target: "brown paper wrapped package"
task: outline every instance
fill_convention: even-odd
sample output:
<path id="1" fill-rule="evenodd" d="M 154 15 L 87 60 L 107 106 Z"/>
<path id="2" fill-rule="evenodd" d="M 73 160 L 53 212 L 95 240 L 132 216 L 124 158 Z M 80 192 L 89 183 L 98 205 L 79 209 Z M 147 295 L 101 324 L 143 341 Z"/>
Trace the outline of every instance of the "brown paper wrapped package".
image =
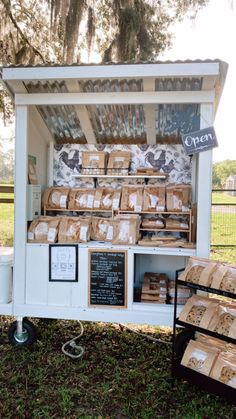
<path id="1" fill-rule="evenodd" d="M 236 293 L 236 267 L 224 264 L 219 264 L 216 270 L 213 274 L 211 287 L 216 289 L 220 289 L 227 292 Z"/>
<path id="2" fill-rule="evenodd" d="M 101 209 L 108 210 L 118 210 L 119 208 L 121 194 L 121 190 L 119 189 L 114 189 L 108 188 L 110 189 L 104 188 L 103 191 L 101 201 Z"/>
<path id="3" fill-rule="evenodd" d="M 115 151 L 110 153 L 108 163 L 107 170 L 107 174 L 114 175 L 127 175 L 128 173 L 130 162 L 131 157 L 131 153 L 130 152 L 122 151 Z"/>
<path id="4" fill-rule="evenodd" d="M 236 359 L 235 354 L 233 354 L 225 352 L 220 354 L 219 355 L 214 365 L 210 374 L 211 377 L 218 381 L 219 381 L 236 389 Z"/>
<path id="5" fill-rule="evenodd" d="M 114 218 L 113 227 L 113 238 L 112 243 L 117 245 L 120 244 L 128 244 L 132 245 L 136 244 L 138 240 L 139 234 L 140 217 L 137 215 L 132 215 L 129 214 L 125 215 L 119 215 Z"/>
<path id="6" fill-rule="evenodd" d="M 181 184 L 175 184 L 177 185 L 172 185 L 166 186 L 166 201 L 167 211 L 189 211 L 191 207 L 191 185 Z"/>
<path id="7" fill-rule="evenodd" d="M 121 210 L 124 211 L 129 211 L 140 212 L 142 211 L 143 201 L 143 187 L 141 186 L 135 186 L 137 187 L 131 186 L 123 186 L 122 188 L 121 203 Z"/>
<path id="8" fill-rule="evenodd" d="M 59 187 L 50 187 L 44 191 L 42 202 L 42 206 L 44 207 L 55 209 L 66 209 L 68 205 L 68 197 L 70 190 L 69 188 Z"/>
<path id="9" fill-rule="evenodd" d="M 142 221 L 142 228 L 153 229 L 160 229 L 164 228 L 164 221 L 163 219 L 159 217 L 155 218 L 154 217 L 152 218 L 144 218 Z"/>
<path id="10" fill-rule="evenodd" d="M 207 329 L 212 318 L 215 315 L 217 307 L 219 303 L 219 300 L 211 298 L 201 297 L 194 294 L 187 302 L 180 314 L 179 319 L 182 321 Z"/>
<path id="11" fill-rule="evenodd" d="M 91 220 L 90 218 L 82 217 L 63 217 L 60 224 L 58 238 L 58 242 L 61 243 L 85 243 L 90 240 L 90 228 Z"/>
<path id="12" fill-rule="evenodd" d="M 224 303 L 222 302 L 217 308 L 217 310 L 214 316 L 209 324 L 209 330 L 211 330 L 218 333 L 235 339 L 236 337 L 236 304 L 235 302 L 229 303 Z"/>
<path id="13" fill-rule="evenodd" d="M 71 189 L 70 191 L 68 208 L 72 210 L 86 210 L 86 209 L 90 210 L 94 208 L 95 189 Z"/>
<path id="14" fill-rule="evenodd" d="M 105 174 L 107 163 L 107 159 L 108 155 L 106 152 L 98 151 L 84 151 L 86 152 L 82 152 L 82 174 L 86 175 Z"/>
<path id="15" fill-rule="evenodd" d="M 152 212 L 161 211 L 165 211 L 165 187 L 160 187 L 162 186 L 156 187 L 146 186 L 144 187 L 143 198 L 143 211 L 148 211 Z"/>
<path id="16" fill-rule="evenodd" d="M 91 238 L 92 240 L 101 241 L 108 241 L 108 242 L 112 241 L 113 237 L 113 220 L 112 218 L 108 218 L 92 217 Z"/>
<path id="17" fill-rule="evenodd" d="M 202 374 L 209 376 L 211 370 L 213 366 L 216 361 L 219 351 L 215 348 L 209 346 L 201 342 L 190 340 L 188 345 L 185 351 L 182 359 L 181 364 Z"/>
<path id="18" fill-rule="evenodd" d="M 194 258 L 190 257 L 187 265 L 184 271 L 180 274 L 179 278 L 180 280 L 194 283 L 209 287 L 211 284 L 214 272 L 216 271 L 218 264 L 217 262 L 213 262 L 207 259 L 199 258 Z"/>
<path id="19" fill-rule="evenodd" d="M 61 221 L 61 217 L 57 217 L 41 216 L 41 217 L 34 219 L 31 223 L 28 230 L 28 242 L 31 243 L 55 243 L 57 240 L 58 233 L 60 221 Z"/>

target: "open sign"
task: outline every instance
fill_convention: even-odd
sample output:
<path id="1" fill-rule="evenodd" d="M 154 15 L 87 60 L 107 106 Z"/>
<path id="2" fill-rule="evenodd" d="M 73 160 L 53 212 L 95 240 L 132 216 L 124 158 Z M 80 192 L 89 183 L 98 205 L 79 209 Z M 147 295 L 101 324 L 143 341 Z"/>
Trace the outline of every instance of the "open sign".
<path id="1" fill-rule="evenodd" d="M 183 144 L 186 154 L 190 155 L 213 148 L 218 146 L 218 144 L 214 128 L 213 127 L 210 127 L 194 132 L 182 135 L 182 140 Z"/>

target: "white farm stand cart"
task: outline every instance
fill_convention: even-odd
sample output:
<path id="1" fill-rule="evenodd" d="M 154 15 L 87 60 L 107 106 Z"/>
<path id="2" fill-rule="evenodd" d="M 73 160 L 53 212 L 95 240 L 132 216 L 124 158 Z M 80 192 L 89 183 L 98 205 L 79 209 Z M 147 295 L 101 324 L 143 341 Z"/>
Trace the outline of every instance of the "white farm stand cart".
<path id="1" fill-rule="evenodd" d="M 15 67 L 5 67 L 1 69 L 2 82 L 11 94 L 15 105 L 16 129 L 15 174 L 15 216 L 13 289 L 12 302 L 0 304 L 0 314 L 13 316 L 17 319 L 11 326 L 9 332 L 11 344 L 28 345 L 35 341 L 36 333 L 34 325 L 26 317 L 148 324 L 159 325 L 173 325 L 173 305 L 146 303 L 134 300 L 134 291 L 141 284 L 144 272 L 164 272 L 174 281 L 176 270 L 184 267 L 189 256 L 208 257 L 210 248 L 211 181 L 212 161 L 212 149 L 189 156 L 184 153 L 180 134 L 212 126 L 222 91 L 228 66 L 220 60 L 186 61 L 128 64 Z M 36 160 L 37 179 L 42 191 L 53 184 L 75 186 L 81 174 L 76 164 L 67 164 L 77 151 L 77 156 L 84 150 L 118 149 L 129 150 L 140 160 L 150 151 L 155 162 L 159 160 L 159 171 L 165 166 L 170 181 L 189 182 L 192 187 L 193 202 L 197 202 L 196 231 L 196 247 L 182 248 L 132 245 L 120 246 L 92 241 L 76 245 L 77 274 L 73 281 L 51 281 L 50 277 L 49 244 L 27 243 L 28 205 L 34 205 L 28 184 L 28 155 Z M 91 304 L 91 255 L 99 256 L 99 252 L 110 255 L 114 252 L 125 256 L 124 274 L 126 278 L 123 284 L 124 301 L 121 305 Z M 64 150 L 69 160 L 62 159 Z M 35 200 L 40 191 L 36 187 Z"/>

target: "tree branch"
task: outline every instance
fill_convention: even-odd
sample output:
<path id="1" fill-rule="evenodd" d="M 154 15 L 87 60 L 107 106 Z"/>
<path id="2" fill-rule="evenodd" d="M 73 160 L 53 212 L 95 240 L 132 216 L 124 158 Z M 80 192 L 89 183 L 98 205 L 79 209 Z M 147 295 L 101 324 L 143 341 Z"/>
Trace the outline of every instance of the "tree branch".
<path id="1" fill-rule="evenodd" d="M 17 30 L 21 37 L 24 41 L 31 49 L 34 53 L 40 57 L 43 63 L 45 62 L 43 55 L 30 43 L 28 39 L 23 32 L 19 26 L 14 18 L 10 9 L 10 2 L 9 4 L 8 0 L 0 0 L 5 8 L 9 18 L 14 26 Z"/>

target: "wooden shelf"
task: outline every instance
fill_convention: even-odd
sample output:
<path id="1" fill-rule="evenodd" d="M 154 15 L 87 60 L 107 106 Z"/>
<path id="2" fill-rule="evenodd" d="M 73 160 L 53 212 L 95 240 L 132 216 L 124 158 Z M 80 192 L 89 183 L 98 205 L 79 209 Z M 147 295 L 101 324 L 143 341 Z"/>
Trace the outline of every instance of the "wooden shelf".
<path id="1" fill-rule="evenodd" d="M 168 174 L 158 175 L 146 175 L 142 174 L 138 175 L 117 175 L 119 174 L 114 175 L 104 174 L 105 175 L 99 174 L 93 174 L 95 175 L 89 174 L 87 175 L 83 174 L 79 174 L 77 175 L 72 175 L 73 178 L 105 178 L 124 179 L 166 179 L 168 176 Z"/>
<path id="2" fill-rule="evenodd" d="M 178 216 L 185 215 L 191 215 L 191 211 L 138 211 L 138 212 L 126 210 L 119 210 L 119 213 L 137 214 L 146 214 L 153 215 L 157 214 L 170 215 L 180 215 Z"/>
<path id="3" fill-rule="evenodd" d="M 62 209 L 48 208 L 44 207 L 44 215 L 46 215 L 46 213 L 51 211 L 54 212 L 79 212 L 77 213 L 85 212 L 98 213 L 96 212 L 102 213 L 100 212 L 107 213 L 112 213 L 116 210 L 110 209 L 112 210 L 96 209 Z"/>
<path id="4" fill-rule="evenodd" d="M 153 231 L 153 232 L 157 231 L 160 232 L 158 231 L 169 232 L 182 232 L 189 233 L 190 231 L 190 229 L 168 229 L 164 228 L 160 229 L 152 229 L 140 228 L 140 231 Z"/>

